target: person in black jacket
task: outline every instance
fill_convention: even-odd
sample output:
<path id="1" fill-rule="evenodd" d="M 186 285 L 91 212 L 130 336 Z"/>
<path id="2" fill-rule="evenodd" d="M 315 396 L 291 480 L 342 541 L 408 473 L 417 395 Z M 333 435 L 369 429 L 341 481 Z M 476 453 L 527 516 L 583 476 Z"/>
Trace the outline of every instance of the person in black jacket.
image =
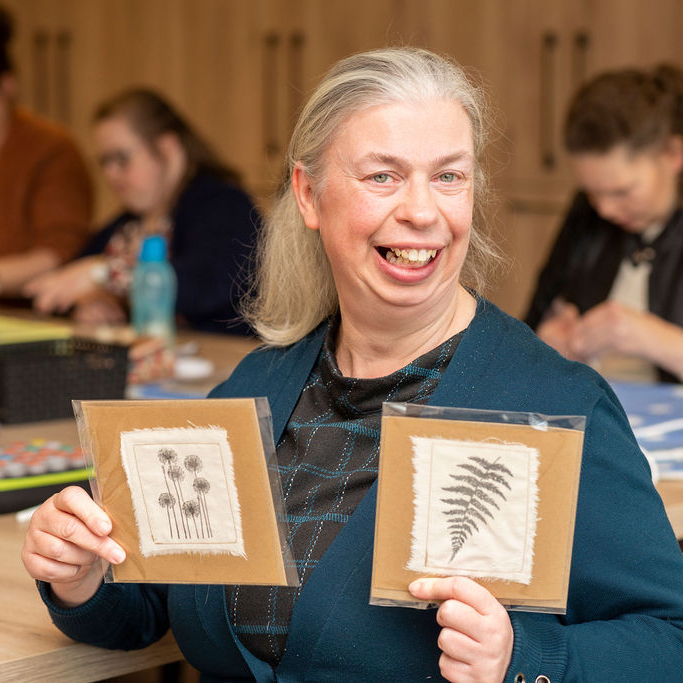
<path id="1" fill-rule="evenodd" d="M 25 289 L 38 311 L 63 313 L 72 310 L 77 321 L 88 323 L 117 323 L 126 321 L 128 289 L 142 239 L 149 234 L 163 234 L 169 243 L 170 260 L 178 279 L 177 314 L 180 322 L 197 329 L 247 334 L 250 328 L 240 319 L 237 309 L 243 279 L 248 268 L 259 218 L 255 207 L 239 186 L 237 174 L 222 164 L 214 153 L 172 106 L 155 92 L 143 88 L 124 92 L 101 105 L 95 115 L 95 141 L 101 166 L 108 182 L 123 205 L 123 212 L 96 234 L 76 261 L 30 282 Z"/>
<path id="2" fill-rule="evenodd" d="M 578 90 L 569 108 L 565 128 L 565 143 L 581 191 L 575 196 L 549 258 L 542 271 L 525 320 L 541 338 L 568 357 L 595 363 L 607 371 L 609 361 L 618 355 L 623 360 L 638 361 L 638 375 L 668 381 L 683 381 L 683 213 L 681 209 L 681 170 L 683 166 L 683 72 L 674 66 L 662 65 L 651 71 L 628 69 L 601 74 Z"/>

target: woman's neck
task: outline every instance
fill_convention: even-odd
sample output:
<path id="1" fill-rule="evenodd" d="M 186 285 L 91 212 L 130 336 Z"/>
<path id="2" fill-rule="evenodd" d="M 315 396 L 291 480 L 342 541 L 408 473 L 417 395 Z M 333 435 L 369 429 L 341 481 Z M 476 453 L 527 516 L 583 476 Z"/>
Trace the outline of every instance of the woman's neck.
<path id="1" fill-rule="evenodd" d="M 459 287 L 457 298 L 451 311 L 432 319 L 417 319 L 403 311 L 395 317 L 378 315 L 373 315 L 370 319 L 356 320 L 354 316 L 346 314 L 342 307 L 341 320 L 336 347 L 336 358 L 339 369 L 346 377 L 369 378 L 385 376 L 403 367 L 416 358 L 439 345 L 468 326 L 476 311 L 476 300 L 466 289 Z"/>
<path id="2" fill-rule="evenodd" d="M 161 207 L 161 206 L 140 216 L 140 221 L 143 227 L 143 233 L 147 235 L 154 234 L 162 234 L 166 232 L 169 219 L 169 212 L 165 206 Z"/>

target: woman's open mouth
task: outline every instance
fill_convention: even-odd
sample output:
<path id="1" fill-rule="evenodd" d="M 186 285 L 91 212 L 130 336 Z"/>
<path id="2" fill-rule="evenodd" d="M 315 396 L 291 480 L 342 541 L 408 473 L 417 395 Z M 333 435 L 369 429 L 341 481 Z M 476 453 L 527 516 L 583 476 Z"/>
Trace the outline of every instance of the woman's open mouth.
<path id="1" fill-rule="evenodd" d="M 380 254 L 385 260 L 394 265 L 413 267 L 423 267 L 436 257 L 438 249 L 420 249 L 414 248 L 406 249 L 382 247 L 376 248 Z"/>

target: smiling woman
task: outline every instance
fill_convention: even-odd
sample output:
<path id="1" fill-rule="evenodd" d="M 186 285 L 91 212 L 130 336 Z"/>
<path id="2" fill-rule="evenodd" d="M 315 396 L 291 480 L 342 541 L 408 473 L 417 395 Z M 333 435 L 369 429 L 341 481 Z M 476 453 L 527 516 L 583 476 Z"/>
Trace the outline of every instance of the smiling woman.
<path id="1" fill-rule="evenodd" d="M 266 222 L 258 258 L 259 265 L 254 297 L 245 305 L 246 317 L 262 338 L 274 345 L 286 345 L 301 338 L 339 308 L 338 293 L 333 277 L 334 259 L 328 259 L 324 247 L 325 231 L 305 230 L 307 216 L 297 192 L 300 177 L 306 176 L 301 189 L 311 202 L 318 203 L 330 184 L 346 179 L 350 191 L 352 179 L 365 190 L 352 201 L 361 201 L 363 196 L 384 200 L 381 206 L 399 201 L 398 211 L 425 211 L 413 201 L 422 201 L 416 172 L 429 173 L 430 185 L 443 199 L 466 188 L 470 215 L 457 218 L 470 233 L 459 246 L 469 251 L 460 276 L 463 284 L 482 291 L 493 268 L 501 261 L 500 253 L 487 235 L 485 215 L 487 210 L 488 180 L 483 161 L 490 126 L 486 93 L 471 82 L 462 68 L 425 51 L 421 60 L 412 61 L 410 50 L 402 54 L 389 52 L 391 58 L 383 61 L 376 52 L 357 55 L 334 66 L 306 104 L 292 135 L 287 155 L 288 173 L 280 197 Z M 417 240 L 393 233 L 389 243 L 373 242 L 373 249 L 406 251 L 405 259 L 410 259 L 410 250 L 420 245 L 438 250 L 442 245 L 428 232 Z M 373 146 L 353 139 L 362 125 L 349 119 L 368 117 L 375 138 Z M 419 153 L 420 168 L 412 168 L 414 151 L 431 139 L 430 157 L 425 149 Z M 381 107 L 394 107 L 396 115 L 387 119 Z M 330 143 L 342 137 L 346 148 L 342 151 Z M 395 189 L 400 178 L 407 178 L 397 199 Z M 418 123 L 421 133 L 405 133 Z M 438 135 L 431 130 L 437 125 L 441 129 Z"/>
<path id="2" fill-rule="evenodd" d="M 211 681 L 415 681 L 440 678 L 461 682 L 678 680 L 683 662 L 683 561 L 644 459 L 614 394 L 592 369 L 563 359 L 518 321 L 507 316 L 480 295 L 481 257 L 494 253 L 482 235 L 483 141 L 480 95 L 458 65 L 424 50 L 396 47 L 349 57 L 333 67 L 305 106 L 292 136 L 289 174 L 259 246 L 260 270 L 250 307 L 251 321 L 267 340 L 266 346 L 250 354 L 210 397 L 268 396 L 291 547 L 300 580 L 299 587 L 222 586 L 103 584 L 97 554 L 118 562 L 107 516 L 80 490 L 58 495 L 35 512 L 22 556 L 39 585 L 54 622 L 73 638 L 114 648 L 138 648 L 160 637 L 170 625 L 186 658 Z M 384 401 L 587 417 L 566 615 L 507 612 L 483 584 L 462 576 L 414 581 L 408 588 L 418 601 L 442 603 L 437 611 L 369 605 L 382 408 Z"/>
<path id="3" fill-rule="evenodd" d="M 460 284 L 460 277 L 469 242 L 473 210 L 473 145 L 470 121 L 461 104 L 443 99 L 427 101 L 431 116 L 424 117 L 424 103 L 396 103 L 373 106 L 349 118 L 336 134 L 335 144 L 325 154 L 322 191 L 317 191 L 317 180 L 308 175 L 300 161 L 293 169 L 292 186 L 306 227 L 318 232 L 329 259 L 342 321 L 337 359 L 343 374 L 359 377 L 384 376 L 465 328 L 476 308 L 472 297 Z M 346 354 L 346 336 L 362 335 L 387 338 L 395 328 L 398 332 L 392 357 Z M 412 330 L 423 339 L 402 348 Z M 422 336 L 425 329 L 431 329 L 429 337 Z"/>

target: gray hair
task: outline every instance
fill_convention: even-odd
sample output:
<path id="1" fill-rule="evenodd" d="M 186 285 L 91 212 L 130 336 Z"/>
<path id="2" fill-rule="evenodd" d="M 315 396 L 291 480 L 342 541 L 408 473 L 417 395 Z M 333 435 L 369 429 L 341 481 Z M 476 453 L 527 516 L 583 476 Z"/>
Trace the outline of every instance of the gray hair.
<path id="1" fill-rule="evenodd" d="M 463 107 L 471 122 L 475 158 L 473 222 L 468 253 L 461 276 L 462 283 L 480 291 L 488 274 L 500 257 L 497 249 L 482 231 L 484 199 L 488 194 L 488 179 L 482 165 L 488 130 L 488 107 L 483 88 L 476 87 L 459 64 L 424 49 L 403 47 L 379 49 L 354 55 L 337 62 L 325 76 L 305 105 L 294 128 L 288 151 L 285 182 L 261 233 L 252 295 L 245 299 L 242 312 L 265 343 L 276 346 L 288 345 L 302 338 L 338 309 L 338 299 L 330 265 L 318 231 L 305 228 L 290 182 L 295 164 L 300 163 L 313 184 L 315 194 L 319 196 L 325 185 L 324 157 L 343 123 L 356 113 L 377 105 L 400 102 L 456 101 Z"/>

